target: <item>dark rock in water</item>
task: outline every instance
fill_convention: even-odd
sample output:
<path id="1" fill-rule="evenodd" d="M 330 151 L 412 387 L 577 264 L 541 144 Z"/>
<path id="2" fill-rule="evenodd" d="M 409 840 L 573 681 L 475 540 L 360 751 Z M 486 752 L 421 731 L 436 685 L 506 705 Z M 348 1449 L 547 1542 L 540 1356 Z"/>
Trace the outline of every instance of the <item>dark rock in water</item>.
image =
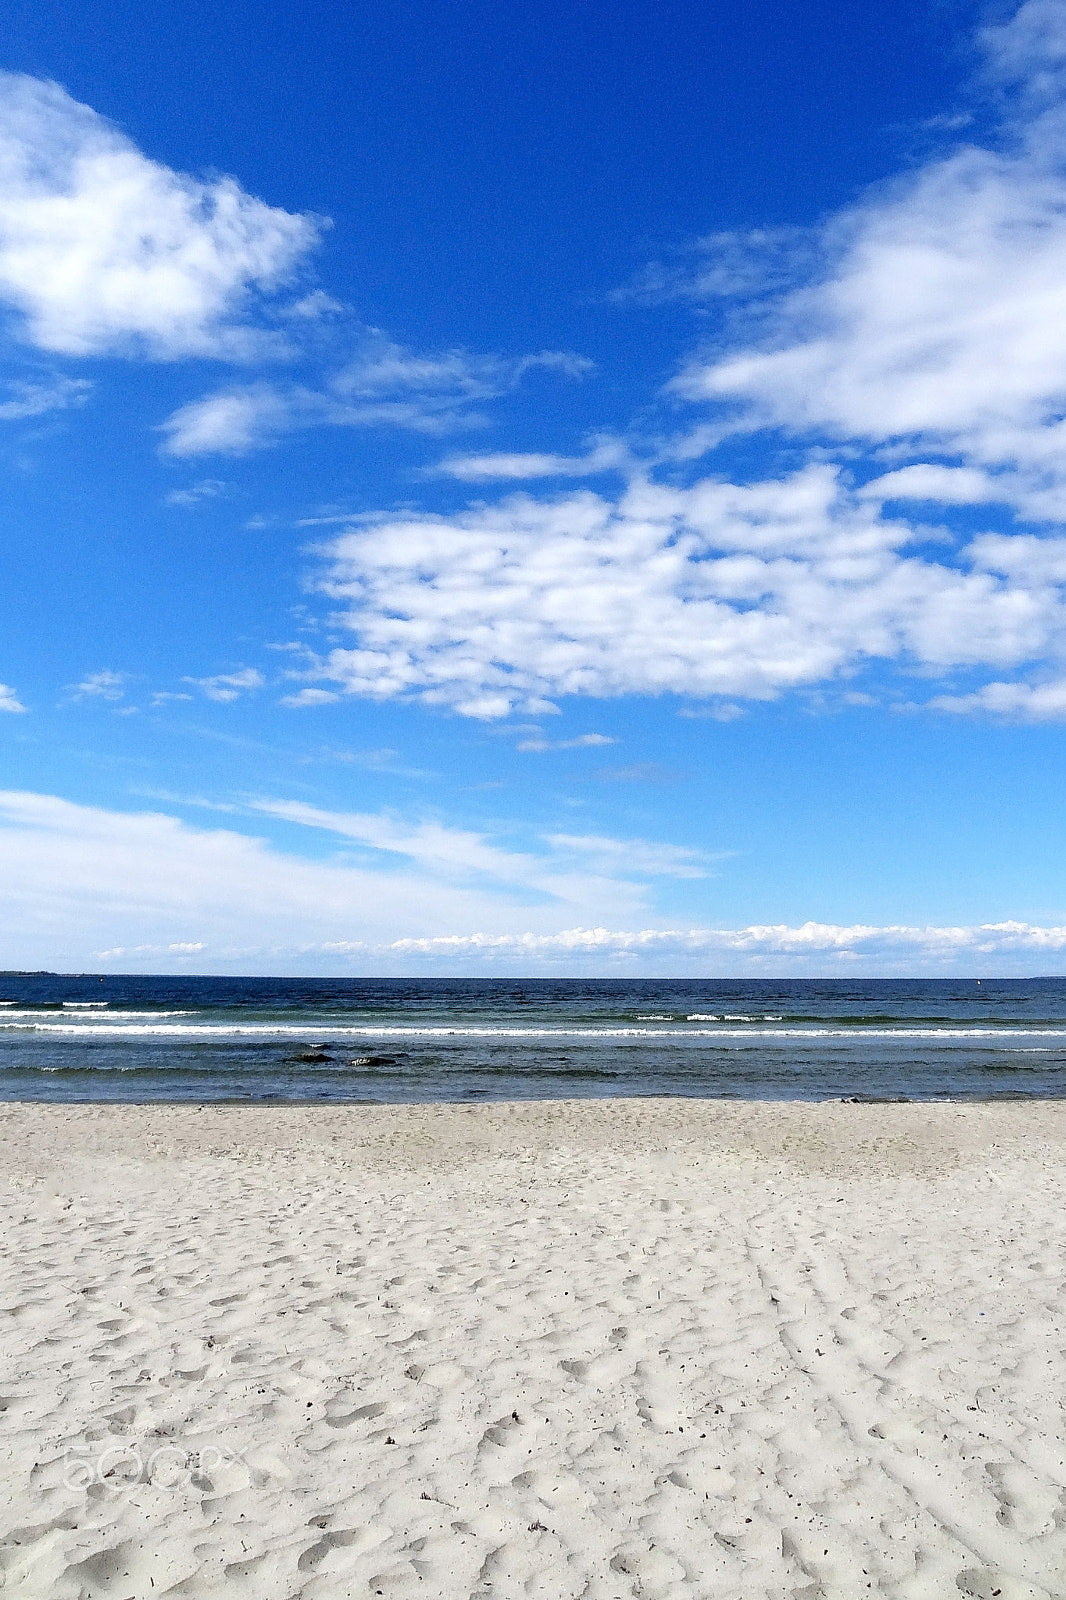
<path id="1" fill-rule="evenodd" d="M 289 1058 L 290 1060 L 304 1062 L 331 1062 L 334 1058 L 321 1047 L 312 1047 Z"/>

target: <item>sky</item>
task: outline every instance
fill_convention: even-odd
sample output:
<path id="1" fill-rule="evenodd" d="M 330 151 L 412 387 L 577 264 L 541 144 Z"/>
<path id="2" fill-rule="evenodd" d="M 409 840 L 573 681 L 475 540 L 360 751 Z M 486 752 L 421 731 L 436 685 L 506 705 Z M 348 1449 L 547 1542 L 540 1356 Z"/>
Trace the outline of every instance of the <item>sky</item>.
<path id="1" fill-rule="evenodd" d="M 991 7 L 945 0 L 488 4 L 488 0 L 186 3 L 0 3 L 0 968 L 93 971 L 369 975 L 838 976 L 1066 973 L 1066 0 Z"/>

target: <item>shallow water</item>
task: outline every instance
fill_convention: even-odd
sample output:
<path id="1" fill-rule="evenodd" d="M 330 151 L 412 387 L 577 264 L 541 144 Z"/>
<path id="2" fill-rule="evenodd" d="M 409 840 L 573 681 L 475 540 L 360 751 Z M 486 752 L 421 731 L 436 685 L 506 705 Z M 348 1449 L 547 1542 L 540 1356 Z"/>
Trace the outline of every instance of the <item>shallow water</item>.
<path id="1" fill-rule="evenodd" d="M 226 1100 L 415 1102 L 640 1095 L 721 1096 L 775 1099 L 1056 1097 L 1066 1092 L 1066 977 L 1023 980 L 737 981 L 667 980 L 345 980 L 66 976 L 0 975 L 0 1099 L 73 1101 Z"/>

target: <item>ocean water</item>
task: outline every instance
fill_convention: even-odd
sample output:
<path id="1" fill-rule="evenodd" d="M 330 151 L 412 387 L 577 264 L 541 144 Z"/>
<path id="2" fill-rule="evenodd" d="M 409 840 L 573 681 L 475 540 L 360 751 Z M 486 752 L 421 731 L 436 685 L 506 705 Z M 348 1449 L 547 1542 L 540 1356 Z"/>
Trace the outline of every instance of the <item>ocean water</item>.
<path id="1" fill-rule="evenodd" d="M 739 981 L 663 980 L 356 980 L 0 974 L 0 1099 L 62 1101 L 246 1101 L 421 1102 L 648 1095 L 785 1099 L 984 1099 L 1066 1094 L 1066 977 L 1027 980 Z"/>

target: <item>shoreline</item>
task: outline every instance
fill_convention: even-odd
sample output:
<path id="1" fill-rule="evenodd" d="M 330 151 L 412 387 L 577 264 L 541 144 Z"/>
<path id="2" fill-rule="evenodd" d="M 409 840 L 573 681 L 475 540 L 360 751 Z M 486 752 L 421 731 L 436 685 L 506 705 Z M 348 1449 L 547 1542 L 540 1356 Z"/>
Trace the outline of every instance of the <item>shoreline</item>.
<path id="1" fill-rule="evenodd" d="M 392 1106 L 0 1104 L 0 1396 L 0 1563 L 4 1593 L 35 1600 L 140 1600 L 161 1595 L 269 1600 L 543 1595 L 554 1600 L 769 1600 L 942 1599 L 954 1595 L 1055 1600 L 1066 1568 L 1066 1425 L 1066 1101 L 860 1103 L 629 1099 Z"/>

